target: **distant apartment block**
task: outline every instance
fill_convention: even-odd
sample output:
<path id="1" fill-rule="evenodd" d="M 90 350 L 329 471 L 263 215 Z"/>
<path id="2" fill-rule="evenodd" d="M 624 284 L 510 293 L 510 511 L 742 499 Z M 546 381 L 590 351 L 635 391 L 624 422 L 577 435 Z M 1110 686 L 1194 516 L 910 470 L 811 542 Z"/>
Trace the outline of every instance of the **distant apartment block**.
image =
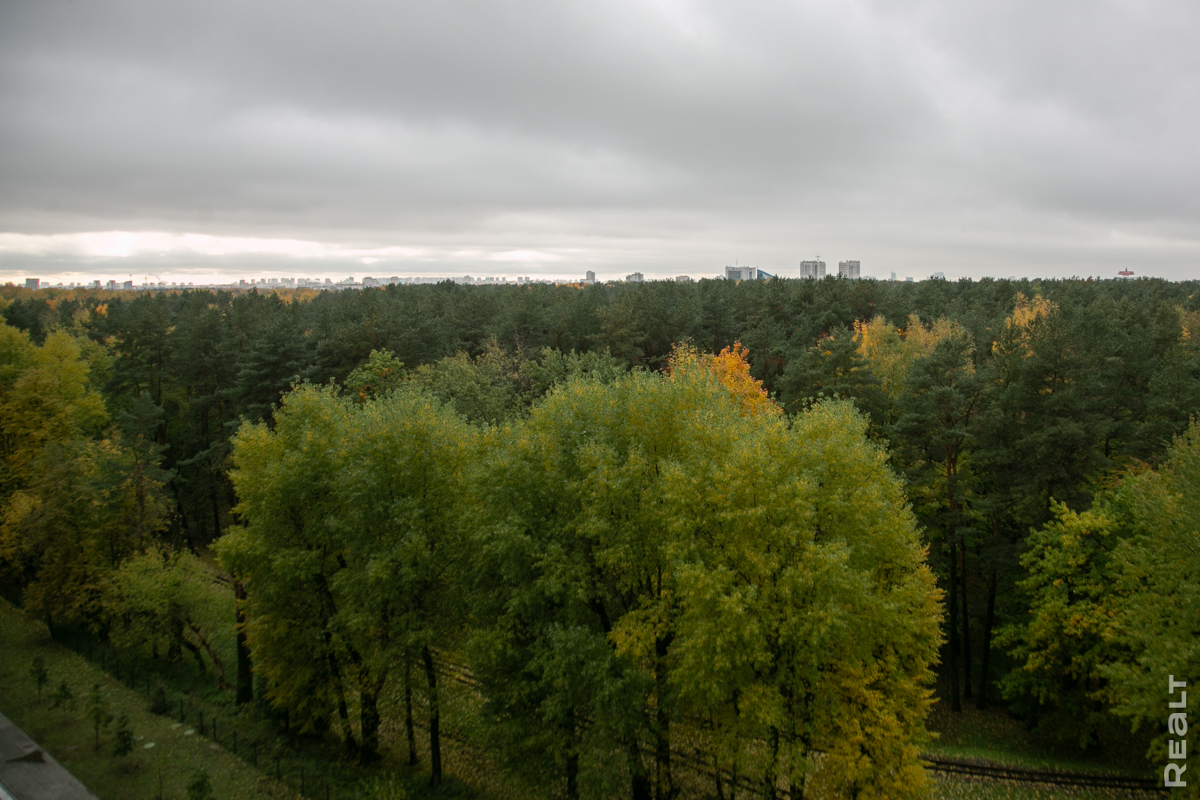
<path id="1" fill-rule="evenodd" d="M 25 289 L 40 289 L 40 279 L 36 278 L 25 278 Z"/>
<path id="2" fill-rule="evenodd" d="M 673 279 L 677 282 L 695 282 L 690 276 L 686 275 L 681 275 L 677 276 Z"/>
<path id="3" fill-rule="evenodd" d="M 643 282 L 644 278 L 643 274 L 639 272 L 635 272 L 626 276 L 626 282 Z"/>
<path id="4" fill-rule="evenodd" d="M 728 266 L 725 268 L 726 274 L 726 279 L 735 281 L 746 280 L 757 280 L 758 276 L 758 271 L 756 267 L 742 266 Z"/>
<path id="5" fill-rule="evenodd" d="M 594 271 L 589 270 L 585 272 L 585 278 L 583 282 L 586 284 L 594 284 L 596 281 L 596 275 Z"/>
<path id="6" fill-rule="evenodd" d="M 945 280 L 945 276 L 944 272 L 934 272 L 931 277 L 932 280 Z"/>
<path id="7" fill-rule="evenodd" d="M 858 280 L 860 277 L 860 263 L 857 259 L 852 261 L 843 261 L 839 262 L 838 273 L 840 278 L 852 280 Z"/>
<path id="8" fill-rule="evenodd" d="M 826 275 L 826 266 L 825 262 L 817 260 L 810 260 L 808 261 L 802 261 L 800 266 L 801 274 L 801 278 L 816 279 L 823 279 Z"/>

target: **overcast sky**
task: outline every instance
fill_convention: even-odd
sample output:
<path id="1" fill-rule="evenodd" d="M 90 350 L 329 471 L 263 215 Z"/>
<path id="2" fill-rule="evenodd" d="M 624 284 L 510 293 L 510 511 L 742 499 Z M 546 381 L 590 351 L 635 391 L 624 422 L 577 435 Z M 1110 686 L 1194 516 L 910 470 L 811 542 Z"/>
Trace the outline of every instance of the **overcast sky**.
<path id="1" fill-rule="evenodd" d="M 208 276 L 575 275 L 714 276 L 735 261 L 794 276 L 802 259 L 860 259 L 864 276 L 1113 276 L 1121 268 L 1174 279 L 1200 278 L 1200 4 L 1188 1 L 866 0 L 691 2 L 684 0 L 477 0 L 286 2 L 271 0 L 0 0 L 0 278 L 205 280 Z"/>

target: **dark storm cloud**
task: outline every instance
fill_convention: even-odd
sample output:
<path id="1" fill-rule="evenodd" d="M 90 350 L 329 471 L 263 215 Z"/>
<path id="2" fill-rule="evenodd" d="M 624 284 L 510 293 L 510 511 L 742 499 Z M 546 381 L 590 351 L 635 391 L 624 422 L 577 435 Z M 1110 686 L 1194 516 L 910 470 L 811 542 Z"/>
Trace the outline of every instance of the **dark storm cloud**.
<path id="1" fill-rule="evenodd" d="M 372 248 L 424 248 L 408 258 L 424 268 L 486 265 L 516 249 L 552 254 L 524 271 L 555 271 L 559 263 L 627 263 L 671 271 L 701 263 L 706 274 L 736 255 L 784 267 L 817 250 L 892 269 L 1007 274 L 1029 267 L 1082 273 L 1135 259 L 1172 278 L 1192 274 L 1200 250 L 1196 199 L 1200 12 L 1188 3 L 1041 3 L 655 2 L 189 3 L 11 0 L 0 12 L 0 231 L 37 236 L 117 229 L 332 242 L 348 265 Z M 29 264 L 76 244 L 12 236 L 0 269 L 13 274 Z M 173 268 L 148 246 L 130 257 Z"/>

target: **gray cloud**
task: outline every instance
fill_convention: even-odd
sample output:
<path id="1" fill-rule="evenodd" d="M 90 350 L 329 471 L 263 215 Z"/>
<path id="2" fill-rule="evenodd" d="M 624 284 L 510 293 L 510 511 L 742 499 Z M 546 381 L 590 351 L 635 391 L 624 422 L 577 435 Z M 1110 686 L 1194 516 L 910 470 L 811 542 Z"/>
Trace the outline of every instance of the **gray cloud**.
<path id="1" fill-rule="evenodd" d="M 0 13 L 0 232 L 40 235 L 119 230 L 307 240 L 340 251 L 390 247 L 417 248 L 424 254 L 392 257 L 380 273 L 497 271 L 572 275 L 582 265 L 623 272 L 712 274 L 734 257 L 786 272 L 804 257 L 861 258 L 869 274 L 1110 274 L 1117 264 L 1173 278 L 1197 277 L 1200 98 L 1200 10 L 1185 2 L 791 2 L 481 2 L 340 3 L 11 0 Z M 20 242 L 0 254 L 0 274 L 260 270 L 263 255 L 140 252 L 120 258 Z M 269 266 L 296 273 L 354 267 L 358 257 L 275 258 Z M 516 249 L 550 255 L 528 263 L 495 260 Z"/>

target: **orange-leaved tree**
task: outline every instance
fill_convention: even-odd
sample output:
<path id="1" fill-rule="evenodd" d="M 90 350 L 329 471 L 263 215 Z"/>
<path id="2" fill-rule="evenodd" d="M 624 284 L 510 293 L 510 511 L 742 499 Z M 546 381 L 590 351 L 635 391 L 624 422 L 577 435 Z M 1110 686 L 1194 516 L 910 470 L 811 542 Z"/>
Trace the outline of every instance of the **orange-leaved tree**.
<path id="1" fill-rule="evenodd" d="M 720 353 L 713 355 L 702 353 L 688 343 L 676 344 L 670 357 L 668 371 L 673 376 L 687 374 L 692 371 L 706 373 L 721 383 L 737 402 L 742 416 L 752 416 L 765 413 L 772 414 L 782 413 L 780 408 L 770 397 L 762 382 L 752 377 L 748 360 L 749 349 L 737 341 L 731 346 L 725 347 Z"/>

